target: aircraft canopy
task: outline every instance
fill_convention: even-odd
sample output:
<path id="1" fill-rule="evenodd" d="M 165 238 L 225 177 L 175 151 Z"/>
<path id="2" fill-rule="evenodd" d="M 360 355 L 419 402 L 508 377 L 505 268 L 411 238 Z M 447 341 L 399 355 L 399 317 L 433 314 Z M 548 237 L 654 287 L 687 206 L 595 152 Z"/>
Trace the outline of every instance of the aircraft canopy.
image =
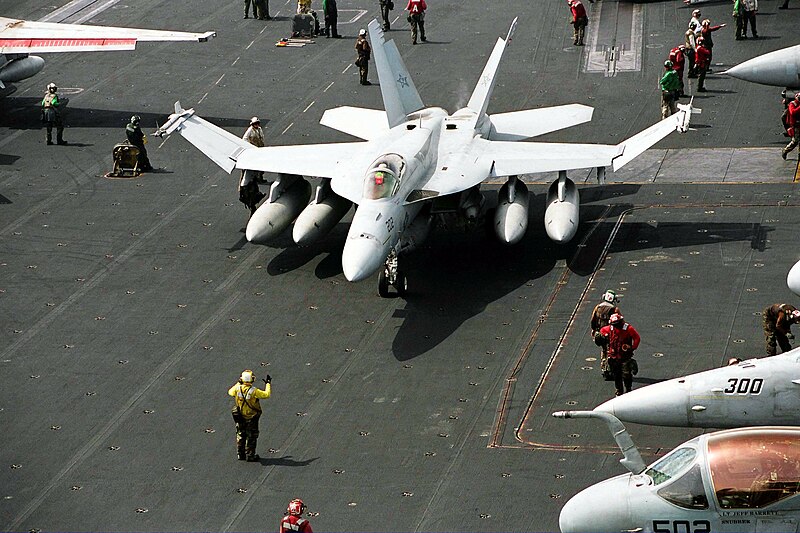
<path id="1" fill-rule="evenodd" d="M 754 431 L 740 432 L 727 432 L 709 438 L 707 443 L 709 464 L 713 487 L 721 509 L 740 508 L 763 508 L 783 499 L 791 497 L 800 492 L 800 439 L 796 430 L 784 429 L 763 429 Z"/>
<path id="2" fill-rule="evenodd" d="M 365 179 L 363 197 L 369 200 L 376 200 L 390 197 L 396 193 L 399 188 L 400 182 L 405 164 L 404 159 L 395 153 L 382 156 L 373 163 L 368 171 Z"/>

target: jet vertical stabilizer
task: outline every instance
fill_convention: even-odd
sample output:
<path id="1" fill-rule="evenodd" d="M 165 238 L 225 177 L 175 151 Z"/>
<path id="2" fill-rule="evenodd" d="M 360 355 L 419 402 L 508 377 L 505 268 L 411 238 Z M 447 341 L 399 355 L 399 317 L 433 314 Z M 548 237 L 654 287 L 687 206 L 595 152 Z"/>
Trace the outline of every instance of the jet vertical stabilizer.
<path id="1" fill-rule="evenodd" d="M 478 113 L 479 118 L 485 114 L 495 83 L 497 72 L 506 48 L 510 43 L 517 24 L 517 17 L 512 22 L 512 23 L 506 38 L 498 38 L 494 48 L 490 57 L 486 64 L 467 105 L 468 108 Z"/>
<path id="2" fill-rule="evenodd" d="M 373 19 L 368 26 L 372 49 L 379 78 L 381 91 L 389 127 L 392 128 L 406 121 L 407 115 L 424 108 L 423 103 L 393 40 L 386 42 L 384 38 L 384 34 L 377 21 Z"/>

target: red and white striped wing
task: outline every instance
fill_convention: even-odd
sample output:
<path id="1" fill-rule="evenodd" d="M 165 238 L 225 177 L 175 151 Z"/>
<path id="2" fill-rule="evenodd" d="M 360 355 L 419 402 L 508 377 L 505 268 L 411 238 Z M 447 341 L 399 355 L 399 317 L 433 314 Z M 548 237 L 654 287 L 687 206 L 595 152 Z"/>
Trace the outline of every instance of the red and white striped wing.
<path id="1" fill-rule="evenodd" d="M 133 50 L 138 41 L 205 41 L 215 36 L 215 32 L 197 33 L 83 25 L 25 21 L 0 17 L 0 54 L 22 54 L 56 52 L 105 51 Z"/>

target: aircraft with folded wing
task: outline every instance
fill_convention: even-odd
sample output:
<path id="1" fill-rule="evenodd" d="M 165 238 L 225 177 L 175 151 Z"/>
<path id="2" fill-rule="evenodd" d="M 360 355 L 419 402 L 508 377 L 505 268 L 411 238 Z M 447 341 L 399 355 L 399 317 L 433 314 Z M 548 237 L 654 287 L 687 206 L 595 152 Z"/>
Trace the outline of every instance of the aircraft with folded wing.
<path id="1" fill-rule="evenodd" d="M 37 53 L 84 52 L 134 50 L 138 41 L 195 41 L 204 42 L 215 36 L 215 32 L 196 33 L 87 25 L 29 21 L 0 17 L 0 92 L 4 96 L 12 93 L 15 88 L 11 84 L 32 77 L 43 69 L 45 62 Z"/>
<path id="2" fill-rule="evenodd" d="M 547 234 L 556 242 L 568 242 L 576 233 L 579 221 L 579 195 L 576 185 L 565 175 L 567 170 L 597 167 L 598 179 L 603 182 L 606 166 L 617 170 L 673 131 L 686 132 L 693 109 L 691 103 L 679 106 L 678 112 L 617 145 L 515 142 L 592 120 L 593 108 L 577 104 L 493 114 L 486 114 L 501 60 L 512 38 L 517 22 L 515 18 L 506 37 L 498 39 L 466 107 L 451 114 L 439 107 L 425 107 L 393 40 L 386 41 L 377 20 L 368 24 L 385 110 L 376 110 L 344 106 L 325 111 L 320 123 L 364 140 L 357 142 L 264 147 L 258 148 L 195 115 L 194 109 L 184 110 L 177 101 L 175 111 L 156 133 L 163 136 L 177 131 L 224 170 L 264 171 L 278 174 L 266 200 L 247 222 L 246 236 L 249 241 L 263 242 L 278 236 L 294 221 L 293 238 L 299 244 L 306 244 L 324 235 L 342 219 L 353 204 L 357 205 L 342 253 L 343 273 L 350 282 L 362 280 L 379 270 L 379 294 L 387 296 L 392 285 L 400 295 L 407 289 L 407 279 L 398 265 L 398 257 L 418 245 L 426 236 L 434 221 L 449 205 L 455 215 L 474 222 L 490 213 L 478 187 L 486 179 L 508 178 L 499 191 L 498 206 L 485 222 L 493 224 L 496 235 L 505 243 L 516 243 L 523 238 L 528 222 L 528 190 L 518 176 L 525 173 L 559 172 L 547 195 L 545 219 Z M 311 186 L 302 176 L 322 178 L 310 205 Z"/>

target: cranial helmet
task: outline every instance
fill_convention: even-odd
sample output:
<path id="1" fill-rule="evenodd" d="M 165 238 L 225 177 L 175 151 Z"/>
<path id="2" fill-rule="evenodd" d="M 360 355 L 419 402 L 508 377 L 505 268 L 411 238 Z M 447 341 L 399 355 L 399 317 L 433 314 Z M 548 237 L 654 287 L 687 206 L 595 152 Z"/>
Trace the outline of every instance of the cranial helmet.
<path id="1" fill-rule="evenodd" d="M 800 321 L 800 310 L 796 310 L 792 311 L 792 319 L 795 321 Z"/>
<path id="2" fill-rule="evenodd" d="M 704 19 L 701 23 L 701 25 L 705 26 L 710 24 L 710 19 Z"/>
<path id="3" fill-rule="evenodd" d="M 692 15 L 693 17 L 697 17 L 701 15 L 701 10 L 699 9 L 695 9 L 694 11 L 693 9 Z"/>
<path id="4" fill-rule="evenodd" d="M 624 319 L 623 315 L 620 313 L 613 313 L 610 318 L 609 320 L 611 324 L 616 324 L 621 323 L 625 320 Z"/>
<path id="5" fill-rule="evenodd" d="M 55 83 L 49 83 L 47 86 L 48 91 L 53 92 L 57 91 L 57 87 Z"/>
<path id="6" fill-rule="evenodd" d="M 367 32 L 366 31 L 365 29 L 360 29 L 359 31 L 359 35 L 361 36 L 365 36 Z"/>
<path id="7" fill-rule="evenodd" d="M 666 60 L 664 63 L 664 67 L 668 68 L 672 68 L 673 66 L 673 62 L 670 60 Z"/>
<path id="8" fill-rule="evenodd" d="M 799 91 L 795 93 L 794 98 L 796 101 L 800 101 L 800 91 Z"/>
<path id="9" fill-rule="evenodd" d="M 602 296 L 602 300 L 609 303 L 614 303 L 617 301 L 617 297 L 615 292 L 611 290 L 607 290 Z"/>
<path id="10" fill-rule="evenodd" d="M 140 116 L 136 115 L 133 115 L 130 120 L 131 124 L 133 124 L 135 125 L 139 123 L 141 119 Z"/>
<path id="11" fill-rule="evenodd" d="M 260 121 L 258 117 L 257 116 L 253 116 L 250 120 L 250 125 L 252 125 L 260 123 Z"/>
<path id="12" fill-rule="evenodd" d="M 245 383 L 253 383 L 255 379 L 255 377 L 252 370 L 247 369 L 243 371 L 240 377 L 240 380 Z"/>
<path id="13" fill-rule="evenodd" d="M 298 516 L 302 515 L 306 507 L 301 499 L 294 499 L 289 502 L 287 509 L 288 515 Z"/>

